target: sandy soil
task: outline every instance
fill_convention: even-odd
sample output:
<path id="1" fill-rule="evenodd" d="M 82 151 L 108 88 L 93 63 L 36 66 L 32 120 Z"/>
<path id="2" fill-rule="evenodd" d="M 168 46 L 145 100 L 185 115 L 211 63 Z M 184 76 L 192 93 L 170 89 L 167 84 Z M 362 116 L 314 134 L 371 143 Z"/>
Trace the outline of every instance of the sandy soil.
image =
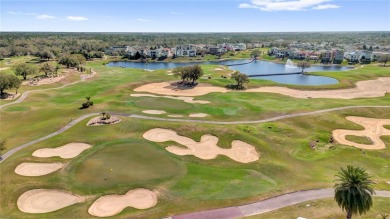
<path id="1" fill-rule="evenodd" d="M 1 97 L 2 100 L 12 100 L 18 98 L 21 94 L 20 92 L 16 94 L 12 94 L 6 93 L 2 96 Z"/>
<path id="2" fill-rule="evenodd" d="M 194 114 L 190 114 L 189 117 L 200 118 L 208 116 L 208 114 L 202 113 L 192 113 Z"/>
<path id="3" fill-rule="evenodd" d="M 34 189 L 24 193 L 18 198 L 17 203 L 18 208 L 23 212 L 28 213 L 46 213 L 55 211 L 74 204 L 79 203 L 84 201 L 85 198 L 62 191 L 57 190 L 41 189 Z"/>
<path id="4" fill-rule="evenodd" d="M 80 77 L 82 81 L 86 80 L 86 79 L 94 77 L 96 74 L 95 70 L 94 72 L 93 70 L 91 74 L 81 74 Z"/>
<path id="5" fill-rule="evenodd" d="M 115 116 L 111 116 L 110 119 L 102 120 L 101 118 L 103 117 L 99 116 L 97 117 L 95 117 L 88 121 L 86 125 L 89 126 L 95 126 L 106 125 L 115 124 L 121 122 L 121 119 L 119 117 Z"/>
<path id="6" fill-rule="evenodd" d="M 64 164 L 60 163 L 21 163 L 16 167 L 15 172 L 16 174 L 24 176 L 39 176 L 46 175 L 50 173 L 54 172 L 62 168 Z"/>
<path id="7" fill-rule="evenodd" d="M 145 111 L 141 111 L 146 114 L 159 115 L 167 113 L 166 112 L 162 110 L 143 110 Z"/>
<path id="8" fill-rule="evenodd" d="M 50 84 L 56 83 L 64 79 L 66 77 L 63 75 L 61 76 L 50 78 L 45 78 L 37 80 L 31 80 L 22 82 L 22 85 L 37 86 L 41 85 Z"/>
<path id="9" fill-rule="evenodd" d="M 249 89 L 239 92 L 259 92 L 276 93 L 302 99 L 309 98 L 321 98 L 342 99 L 365 98 L 379 97 L 383 96 L 388 92 L 390 92 L 390 77 L 384 77 L 373 80 L 362 81 L 356 82 L 356 88 L 331 90 L 314 91 L 306 90 L 297 90 L 284 87 L 264 87 Z M 144 85 L 133 90 L 139 92 L 147 92 L 164 95 L 187 96 L 199 96 L 214 92 L 235 92 L 221 87 L 217 87 L 205 84 L 200 84 L 195 87 L 183 89 L 176 88 L 166 81 L 161 83 L 153 83 Z"/>
<path id="10" fill-rule="evenodd" d="M 206 104 L 210 103 L 209 101 L 199 100 L 194 100 L 194 98 L 192 97 L 182 97 L 164 96 L 158 96 L 150 94 L 132 94 L 129 96 L 136 97 L 148 97 L 165 98 L 172 99 L 181 100 L 188 103 L 193 103 Z"/>
<path id="11" fill-rule="evenodd" d="M 144 133 L 143 137 L 148 140 L 158 142 L 174 141 L 186 147 L 178 146 L 169 146 L 165 149 L 174 154 L 182 156 L 187 155 L 193 155 L 201 159 L 207 160 L 214 159 L 219 155 L 224 155 L 238 162 L 247 163 L 255 161 L 259 159 L 260 154 L 256 151 L 255 147 L 244 142 L 236 140 L 232 142 L 232 147 L 229 149 L 220 148 L 217 144 L 219 139 L 217 137 L 210 135 L 203 135 L 200 142 L 197 142 L 187 137 L 182 136 L 178 135 L 175 131 L 164 129 L 159 128 L 155 128 L 148 131 Z"/>
<path id="12" fill-rule="evenodd" d="M 390 125 L 390 119 L 378 119 L 361 117 L 349 116 L 345 118 L 364 127 L 364 130 L 347 130 L 339 129 L 332 132 L 334 138 L 338 143 L 346 145 L 352 146 L 363 149 L 385 149 L 386 147 L 384 143 L 380 138 L 381 136 L 386 135 L 390 135 L 390 130 L 384 128 L 384 125 Z M 371 145 L 361 144 L 346 140 L 346 135 L 363 136 L 368 137 L 372 140 L 373 144 Z"/>
<path id="13" fill-rule="evenodd" d="M 134 90 L 134 91 L 139 92 L 145 92 L 158 94 L 163 95 L 184 96 L 199 96 L 214 92 L 228 92 L 228 90 L 224 88 L 211 86 L 206 84 L 198 84 L 198 85 L 194 87 L 184 88 L 178 88 L 173 86 L 172 87 L 170 83 L 166 82 L 162 82 L 160 83 L 152 83 L 141 86 L 135 89 Z"/>
<path id="14" fill-rule="evenodd" d="M 220 68 L 216 68 L 213 70 L 217 71 L 221 71 L 225 69 Z"/>
<path id="15" fill-rule="evenodd" d="M 0 70 L 1 71 L 9 69 L 9 67 L 1 67 Z"/>
<path id="16" fill-rule="evenodd" d="M 153 207 L 157 204 L 157 196 L 155 192 L 145 189 L 136 189 L 128 191 L 125 195 L 109 195 L 103 196 L 98 199 L 92 204 L 88 210 L 88 213 L 94 216 L 101 217 L 106 217 L 113 216 L 120 213 L 124 208 L 128 207 L 132 207 L 138 209 L 145 209 Z"/>
<path id="17" fill-rule="evenodd" d="M 53 157 L 58 156 L 65 159 L 73 158 L 77 156 L 83 152 L 84 150 L 88 149 L 92 146 L 91 145 L 83 143 L 71 143 L 55 148 L 44 148 L 34 151 L 32 155 L 36 157 L 43 157 L 41 158 Z"/>

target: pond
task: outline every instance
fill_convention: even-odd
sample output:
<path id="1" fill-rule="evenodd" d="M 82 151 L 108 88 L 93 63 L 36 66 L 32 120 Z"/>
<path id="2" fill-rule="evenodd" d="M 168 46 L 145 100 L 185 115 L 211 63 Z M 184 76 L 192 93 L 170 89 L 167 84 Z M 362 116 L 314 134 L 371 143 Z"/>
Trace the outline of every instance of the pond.
<path id="1" fill-rule="evenodd" d="M 132 62 L 111 62 L 107 64 L 107 66 L 114 67 L 119 67 L 143 69 L 155 70 L 160 69 L 169 69 L 184 66 L 199 64 L 228 65 L 230 69 L 237 70 L 248 75 L 284 74 L 287 75 L 265 76 L 260 76 L 250 77 L 253 79 L 260 79 L 271 80 L 279 83 L 303 85 L 320 85 L 335 84 L 339 82 L 336 79 L 328 77 L 298 74 L 288 75 L 288 74 L 302 71 L 298 68 L 290 60 L 285 64 L 263 61 L 256 61 L 249 63 L 252 60 L 225 60 L 227 61 L 209 62 L 201 62 L 197 63 L 191 62 L 154 62 L 150 63 Z M 341 71 L 350 69 L 350 67 L 331 65 L 316 65 L 304 70 L 308 72 L 333 71 Z M 249 64 L 237 65 L 243 63 L 247 63 Z"/>

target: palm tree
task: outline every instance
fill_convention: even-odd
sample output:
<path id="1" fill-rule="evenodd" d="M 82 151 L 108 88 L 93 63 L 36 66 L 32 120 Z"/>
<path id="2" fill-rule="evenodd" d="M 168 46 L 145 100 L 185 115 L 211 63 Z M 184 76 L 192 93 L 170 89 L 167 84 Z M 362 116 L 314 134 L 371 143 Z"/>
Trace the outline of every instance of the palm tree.
<path id="1" fill-rule="evenodd" d="M 341 168 L 340 172 L 336 175 L 337 179 L 335 180 L 336 184 L 334 185 L 335 193 L 335 200 L 342 209 L 342 210 L 347 212 L 346 218 L 351 219 L 353 215 L 361 215 L 367 212 L 372 206 L 372 195 L 375 194 L 373 187 L 372 187 L 374 183 L 371 179 L 371 177 L 363 168 L 355 167 L 348 165 L 347 169 Z"/>

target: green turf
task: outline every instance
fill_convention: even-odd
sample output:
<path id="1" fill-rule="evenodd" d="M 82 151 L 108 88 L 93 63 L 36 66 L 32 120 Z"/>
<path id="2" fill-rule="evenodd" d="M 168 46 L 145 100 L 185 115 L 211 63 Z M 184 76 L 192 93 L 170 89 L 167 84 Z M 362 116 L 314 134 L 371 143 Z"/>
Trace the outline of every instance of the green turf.
<path id="1" fill-rule="evenodd" d="M 70 170 L 70 179 L 75 186 L 82 187 L 86 187 L 93 191 L 95 189 L 99 191 L 113 187 L 119 187 L 127 185 L 134 185 L 155 184 L 165 179 L 178 175 L 183 172 L 178 164 L 164 153 L 157 150 L 146 141 L 134 140 L 108 142 L 107 143 L 95 146 L 94 150 L 77 160 Z"/>
<path id="2" fill-rule="evenodd" d="M 372 140 L 368 137 L 357 136 L 351 135 L 347 135 L 346 137 L 346 141 L 347 140 L 361 144 L 371 145 L 373 144 Z"/>
<path id="3" fill-rule="evenodd" d="M 39 215 L 40 218 L 93 218 L 86 213 L 88 208 L 99 196 L 107 194 L 125 194 L 128 190 L 142 187 L 159 191 L 159 204 L 150 210 L 125 209 L 117 218 L 161 218 L 169 215 L 248 203 L 295 190 L 331 187 L 335 175 L 341 166 L 352 165 L 363 167 L 375 177 L 376 189 L 390 190 L 390 185 L 386 183 L 390 177 L 388 169 L 390 165 L 390 136 L 382 137 L 387 149 L 379 150 L 363 150 L 330 142 L 333 129 L 345 129 L 358 130 L 362 127 L 345 119 L 349 115 L 376 118 L 390 118 L 390 108 L 360 108 L 316 115 L 298 117 L 260 124 L 222 125 L 152 121 L 122 117 L 122 123 L 106 126 L 86 127 L 87 119 L 61 134 L 18 152 L 0 165 L 0 194 L 2 198 L 0 204 L 0 218 L 34 218 L 38 216 L 21 213 L 16 206 L 17 198 L 25 191 L 38 188 L 59 189 L 90 197 L 87 201 L 52 213 Z M 134 69 L 108 68 L 100 60 L 86 64 L 99 73 L 95 78 L 65 88 L 32 94 L 24 102 L 1 109 L 1 138 L 6 140 L 4 152 L 30 141 L 50 134 L 82 115 L 94 112 L 113 112 L 142 114 L 142 110 L 161 109 L 173 114 L 208 113 L 207 120 L 216 121 L 255 120 L 299 112 L 307 112 L 321 109 L 352 105 L 388 105 L 390 94 L 377 98 L 360 98 L 348 100 L 328 99 L 298 99 L 276 94 L 231 92 L 227 93 L 211 93 L 195 99 L 211 101 L 211 104 L 190 104 L 179 100 L 131 97 L 134 88 L 147 83 L 175 80 L 164 70 L 149 72 Z M 164 150 L 173 142 L 157 143 L 144 140 L 142 136 L 147 130 L 157 127 L 171 129 L 182 135 L 198 141 L 202 135 L 209 134 L 217 136 L 220 140 L 218 146 L 230 149 L 232 140 L 241 140 L 255 146 L 260 155 L 259 161 L 242 165 L 222 155 L 213 160 L 202 160 L 193 156 L 177 156 Z M 325 89 L 335 87 L 350 87 L 360 80 L 374 79 L 379 76 L 390 76 L 388 69 L 378 67 L 374 64 L 348 72 L 317 73 L 323 75 L 333 76 L 341 81 L 339 85 L 316 86 L 311 89 Z M 57 147 L 71 142 L 85 142 L 94 146 L 74 159 L 46 158 L 35 158 L 31 156 L 34 150 L 45 147 Z M 16 175 L 13 171 L 17 165 L 25 161 L 44 162 L 63 162 L 67 166 L 63 169 L 47 176 L 29 178 Z M 205 73 L 213 77 L 199 81 L 223 87 L 232 80 L 222 79 L 221 75 L 228 74 L 231 70 L 213 71 L 218 65 L 203 66 Z M 83 110 L 79 109 L 86 96 L 91 96 L 95 106 Z M 277 84 L 266 80 L 252 80 L 249 85 L 254 87 Z M 23 86 L 20 90 L 40 89 Z M 307 90 L 306 86 L 288 86 Z M 133 171 L 137 165 L 139 171 Z M 155 117 L 167 118 L 163 115 Z"/>

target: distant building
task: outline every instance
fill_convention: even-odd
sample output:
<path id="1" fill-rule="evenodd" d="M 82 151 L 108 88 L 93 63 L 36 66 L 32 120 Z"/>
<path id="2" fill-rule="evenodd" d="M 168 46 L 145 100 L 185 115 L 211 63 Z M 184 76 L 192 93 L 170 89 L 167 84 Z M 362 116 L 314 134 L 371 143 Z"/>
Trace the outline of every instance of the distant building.
<path id="1" fill-rule="evenodd" d="M 363 51 L 359 51 L 359 57 L 358 59 L 360 63 L 364 63 L 367 64 L 371 63 L 372 59 L 373 59 L 373 55 L 372 51 L 362 50 Z"/>
<path id="2" fill-rule="evenodd" d="M 332 52 L 328 50 L 324 51 L 322 51 L 321 54 L 321 63 L 330 63 L 332 60 Z"/>
<path id="3" fill-rule="evenodd" d="M 114 53 L 120 54 L 124 54 L 128 52 L 131 48 L 130 46 L 114 46 L 110 47 L 111 48 L 105 50 L 105 54 L 110 55 L 112 55 Z"/>
<path id="4" fill-rule="evenodd" d="M 346 52 L 344 55 L 345 59 L 349 61 L 347 62 L 357 63 L 359 60 L 359 54 L 355 51 L 351 51 L 353 52 Z"/>
<path id="5" fill-rule="evenodd" d="M 344 59 L 344 51 L 340 50 L 334 50 L 332 51 L 333 63 L 336 64 L 341 64 Z"/>
<path id="6" fill-rule="evenodd" d="M 192 57 L 196 56 L 196 47 L 192 45 L 183 45 L 181 46 L 177 46 L 174 50 L 174 54 L 179 57 L 187 56 L 188 57 Z"/>

